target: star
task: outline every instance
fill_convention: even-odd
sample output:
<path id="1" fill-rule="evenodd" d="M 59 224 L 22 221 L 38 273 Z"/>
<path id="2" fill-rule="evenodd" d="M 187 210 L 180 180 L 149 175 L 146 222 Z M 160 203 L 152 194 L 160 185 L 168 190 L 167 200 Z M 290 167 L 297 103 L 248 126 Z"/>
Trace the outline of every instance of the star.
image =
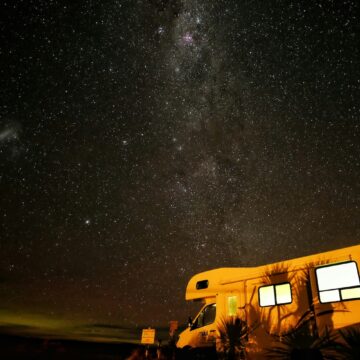
<path id="1" fill-rule="evenodd" d="M 182 43 L 185 45 L 189 45 L 189 46 L 193 45 L 194 40 L 192 34 L 190 32 L 186 32 L 182 37 Z"/>

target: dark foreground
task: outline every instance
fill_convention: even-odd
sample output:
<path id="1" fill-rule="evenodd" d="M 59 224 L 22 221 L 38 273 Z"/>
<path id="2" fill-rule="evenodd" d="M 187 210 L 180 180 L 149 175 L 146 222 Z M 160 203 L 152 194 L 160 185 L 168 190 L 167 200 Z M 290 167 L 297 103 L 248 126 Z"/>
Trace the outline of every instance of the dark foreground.
<path id="1" fill-rule="evenodd" d="M 145 359 L 145 347 L 137 344 L 123 343 L 118 344 L 110 343 L 103 343 L 68 340 L 50 340 L 17 336 L 5 335 L 0 335 L 0 359 L 42 359 L 63 360 L 67 359 L 88 360 L 102 359 L 109 360 L 120 360 L 124 359 L 133 360 L 140 360 Z M 187 359 L 194 357 L 188 353 L 181 352 L 170 346 L 162 346 L 160 351 L 155 347 L 150 347 L 147 359 L 172 359 L 176 360 Z M 196 356 L 197 359 L 210 359 L 214 358 L 213 354 L 204 353 Z"/>
<path id="2" fill-rule="evenodd" d="M 0 358 L 3 359 L 85 359 L 93 360 L 91 359 L 127 359 L 137 346 L 133 344 L 123 344 L 101 343 L 79 341 L 67 340 L 51 340 L 32 338 L 4 335 L 0 336 Z"/>

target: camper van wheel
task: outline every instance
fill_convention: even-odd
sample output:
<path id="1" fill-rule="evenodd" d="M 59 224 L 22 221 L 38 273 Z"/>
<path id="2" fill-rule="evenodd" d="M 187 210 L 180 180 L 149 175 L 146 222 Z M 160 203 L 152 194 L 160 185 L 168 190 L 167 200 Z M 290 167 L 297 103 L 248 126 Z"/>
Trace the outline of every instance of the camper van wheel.
<path id="1" fill-rule="evenodd" d="M 189 346 L 185 346 L 183 349 L 182 356 L 181 358 L 185 360 L 198 360 L 205 359 L 203 360 L 207 359 L 203 357 L 203 351 L 201 351 L 202 349 L 193 348 Z"/>
<path id="2" fill-rule="evenodd" d="M 190 358 L 191 354 L 191 348 L 190 346 L 186 346 L 182 348 L 181 348 L 179 352 L 180 358 L 180 359 L 184 359 L 185 360 Z"/>
<path id="3" fill-rule="evenodd" d="M 217 355 L 215 347 L 207 348 L 193 348 L 189 346 L 185 346 L 185 347 L 181 349 L 177 352 L 178 356 L 177 359 L 186 360 L 213 360 L 217 359 Z"/>

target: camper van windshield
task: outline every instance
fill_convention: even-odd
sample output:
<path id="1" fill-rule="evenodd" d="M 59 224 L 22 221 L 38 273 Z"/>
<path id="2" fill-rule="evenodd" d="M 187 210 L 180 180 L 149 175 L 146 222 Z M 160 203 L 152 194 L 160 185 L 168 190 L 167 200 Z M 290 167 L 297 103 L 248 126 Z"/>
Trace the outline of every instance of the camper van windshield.
<path id="1" fill-rule="evenodd" d="M 215 321 L 216 313 L 216 304 L 211 304 L 203 308 L 203 309 L 198 316 L 192 325 L 191 329 L 194 329 L 202 327 L 211 324 Z"/>

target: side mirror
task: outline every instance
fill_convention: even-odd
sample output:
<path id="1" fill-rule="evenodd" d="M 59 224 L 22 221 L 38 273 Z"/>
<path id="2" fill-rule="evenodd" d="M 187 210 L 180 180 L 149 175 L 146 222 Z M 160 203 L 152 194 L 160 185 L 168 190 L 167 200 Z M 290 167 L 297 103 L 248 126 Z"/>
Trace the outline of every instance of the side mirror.
<path id="1" fill-rule="evenodd" d="M 193 320 L 189 315 L 188 320 L 188 327 L 191 327 L 193 324 Z"/>

